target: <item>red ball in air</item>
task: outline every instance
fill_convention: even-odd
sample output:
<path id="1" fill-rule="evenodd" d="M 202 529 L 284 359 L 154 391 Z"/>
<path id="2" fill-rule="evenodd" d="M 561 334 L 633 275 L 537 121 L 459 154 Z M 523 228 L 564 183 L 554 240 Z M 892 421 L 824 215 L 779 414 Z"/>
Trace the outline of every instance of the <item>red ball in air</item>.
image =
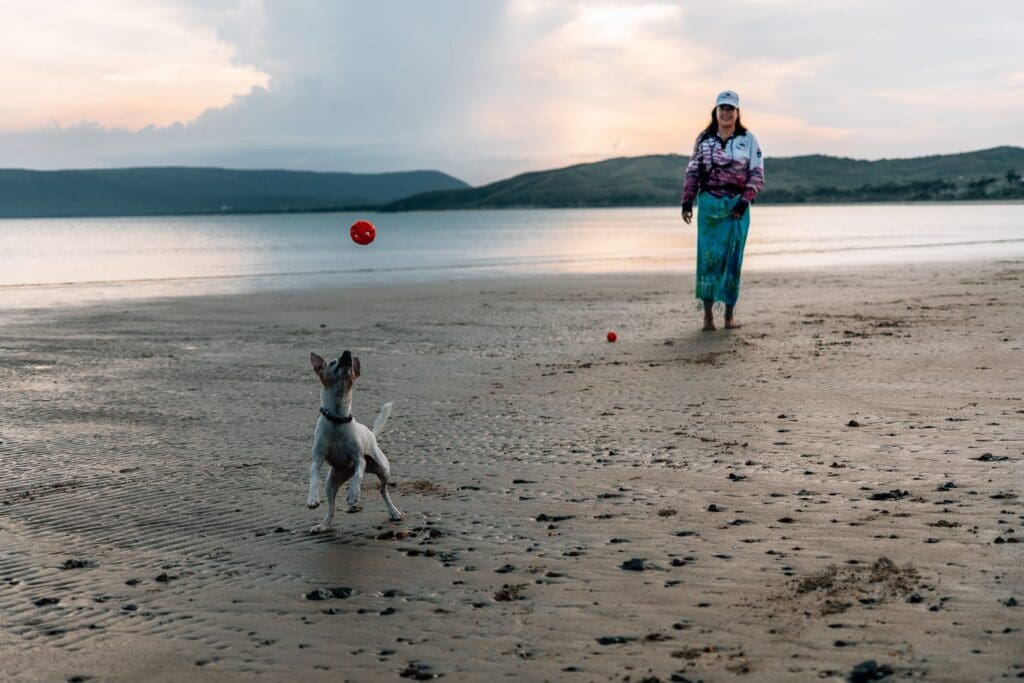
<path id="1" fill-rule="evenodd" d="M 359 245 L 368 245 L 375 239 L 376 233 L 375 227 L 370 221 L 360 220 L 352 224 L 350 231 L 351 239 Z"/>
<path id="2" fill-rule="evenodd" d="M 607 334 L 607 341 L 610 342 L 616 342 L 617 338 L 617 334 L 613 331 L 609 331 Z"/>

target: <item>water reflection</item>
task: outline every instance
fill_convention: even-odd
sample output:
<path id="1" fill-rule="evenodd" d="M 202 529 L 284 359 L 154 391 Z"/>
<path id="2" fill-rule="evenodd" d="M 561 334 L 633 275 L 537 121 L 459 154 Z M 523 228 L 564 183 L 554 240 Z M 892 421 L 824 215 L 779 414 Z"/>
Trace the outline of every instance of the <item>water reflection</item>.
<path id="1" fill-rule="evenodd" d="M 683 224 L 675 207 L 630 209 L 425 212 L 394 214 L 333 214 L 0 220 L 0 307 L 11 308 L 81 303 L 91 301 L 233 293 L 320 285 L 401 283 L 513 273 L 688 271 L 693 267 L 696 227 Z M 972 205 L 755 206 L 745 262 L 745 269 L 822 267 L 943 260 L 1024 257 L 1024 203 Z M 365 248 L 348 240 L 348 225 L 360 218 L 371 218 L 378 226 L 377 241 Z"/>

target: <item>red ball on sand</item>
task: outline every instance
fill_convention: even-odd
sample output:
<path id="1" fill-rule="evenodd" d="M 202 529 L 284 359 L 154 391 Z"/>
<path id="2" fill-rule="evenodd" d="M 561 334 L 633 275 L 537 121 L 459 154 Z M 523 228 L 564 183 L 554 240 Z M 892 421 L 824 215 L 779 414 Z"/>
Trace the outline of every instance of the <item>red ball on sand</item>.
<path id="1" fill-rule="evenodd" d="M 607 334 L 607 338 L 608 342 L 616 342 L 617 338 L 617 334 L 613 331 L 609 331 Z"/>
<path id="2" fill-rule="evenodd" d="M 350 231 L 351 239 L 359 245 L 368 245 L 375 239 L 376 233 L 375 227 L 370 221 L 360 220 L 352 224 Z"/>

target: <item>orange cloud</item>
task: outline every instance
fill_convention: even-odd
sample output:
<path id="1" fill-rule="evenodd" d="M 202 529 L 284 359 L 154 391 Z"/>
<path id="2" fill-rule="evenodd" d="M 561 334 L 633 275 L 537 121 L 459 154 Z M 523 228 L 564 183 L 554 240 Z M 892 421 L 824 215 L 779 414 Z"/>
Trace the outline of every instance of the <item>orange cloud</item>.
<path id="1" fill-rule="evenodd" d="M 208 108 L 226 105 L 237 95 L 267 84 L 267 76 L 254 68 L 233 63 L 233 50 L 218 39 L 212 29 L 190 25 L 171 10 L 153 3 L 129 3 L 108 0 L 91 3 L 47 3 L 36 9 L 24 7 L 5 9 L 5 21 L 0 26 L 0 91 L 12 93 L 0 107 L 0 130 L 22 130 L 53 124 L 70 125 L 86 119 L 108 127 L 138 128 L 191 120 Z"/>

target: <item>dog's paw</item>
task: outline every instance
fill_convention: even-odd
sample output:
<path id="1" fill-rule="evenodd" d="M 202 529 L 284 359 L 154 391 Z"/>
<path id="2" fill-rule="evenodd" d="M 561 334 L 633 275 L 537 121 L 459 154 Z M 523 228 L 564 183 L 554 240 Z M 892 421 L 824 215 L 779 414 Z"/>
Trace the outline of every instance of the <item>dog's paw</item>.
<path id="1" fill-rule="evenodd" d="M 329 526 L 321 523 L 314 526 L 310 529 L 309 534 L 314 535 L 319 534 L 328 530 Z"/>
<path id="2" fill-rule="evenodd" d="M 306 504 L 309 509 L 314 509 L 318 507 L 322 502 L 316 497 L 309 497 Z"/>
<path id="3" fill-rule="evenodd" d="M 389 513 L 391 521 L 402 521 L 403 517 L 402 513 L 396 509 L 393 513 Z"/>
<path id="4" fill-rule="evenodd" d="M 358 506 L 358 501 L 359 497 L 358 493 L 355 494 L 349 493 L 346 497 L 347 504 L 350 508 Z"/>

